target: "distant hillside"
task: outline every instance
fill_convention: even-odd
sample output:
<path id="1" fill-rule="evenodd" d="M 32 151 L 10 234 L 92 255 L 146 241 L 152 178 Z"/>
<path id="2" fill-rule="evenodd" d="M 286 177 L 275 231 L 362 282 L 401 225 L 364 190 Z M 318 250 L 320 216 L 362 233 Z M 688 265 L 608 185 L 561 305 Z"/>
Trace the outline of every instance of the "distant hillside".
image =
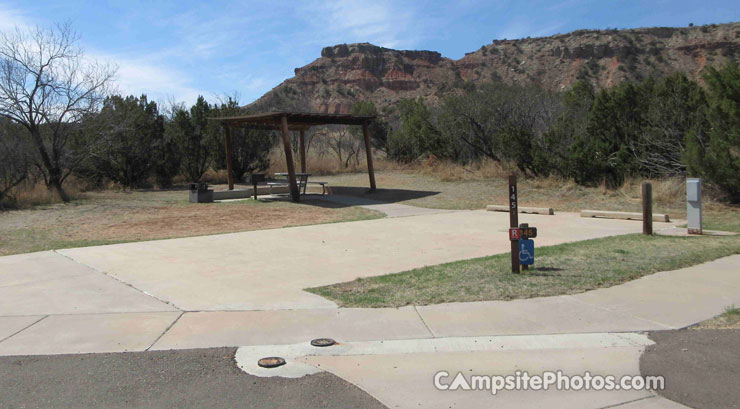
<path id="1" fill-rule="evenodd" d="M 262 110 L 294 109 L 346 114 L 355 100 L 371 100 L 380 108 L 392 109 L 393 103 L 402 98 L 422 96 L 433 102 L 452 92 L 457 92 L 469 83 L 480 83 L 496 79 L 511 83 L 538 83 L 549 89 L 558 90 L 567 88 L 578 79 L 587 79 L 598 87 L 608 87 L 621 81 L 634 80 L 680 71 L 699 79 L 704 66 L 721 64 L 728 59 L 740 60 L 740 23 L 678 28 L 645 28 L 625 30 L 581 30 L 549 37 L 512 40 L 496 40 L 458 60 L 446 58 L 433 51 L 401 51 L 380 47 L 367 43 L 339 45 L 323 48 L 320 58 L 303 67 L 295 69 L 295 76 L 285 81 L 249 106 Z"/>

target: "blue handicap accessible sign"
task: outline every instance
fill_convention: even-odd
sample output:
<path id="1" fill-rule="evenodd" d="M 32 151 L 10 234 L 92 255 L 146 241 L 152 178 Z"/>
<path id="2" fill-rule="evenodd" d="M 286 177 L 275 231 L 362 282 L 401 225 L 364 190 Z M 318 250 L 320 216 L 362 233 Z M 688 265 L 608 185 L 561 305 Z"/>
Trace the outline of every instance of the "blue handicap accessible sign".
<path id="1" fill-rule="evenodd" d="M 534 241 L 530 239 L 519 240 L 519 257 L 521 265 L 532 265 L 534 262 Z"/>

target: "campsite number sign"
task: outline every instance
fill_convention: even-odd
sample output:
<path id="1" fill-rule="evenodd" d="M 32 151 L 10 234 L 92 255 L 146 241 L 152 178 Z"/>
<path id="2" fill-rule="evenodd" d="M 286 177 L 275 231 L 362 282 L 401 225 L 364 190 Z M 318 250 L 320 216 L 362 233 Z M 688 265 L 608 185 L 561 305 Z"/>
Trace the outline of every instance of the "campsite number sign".
<path id="1" fill-rule="evenodd" d="M 509 195 L 510 207 L 510 211 L 515 212 L 518 210 L 517 205 L 518 207 L 517 200 L 517 188 L 516 184 L 510 184 L 509 187 Z"/>
<path id="2" fill-rule="evenodd" d="M 518 222 L 518 208 L 517 185 L 516 175 L 509 175 L 509 186 L 508 190 L 509 204 L 510 224 L 509 235 L 511 243 L 511 253 L 512 273 L 520 273 L 519 249 L 518 242 L 521 237 Z"/>
<path id="3" fill-rule="evenodd" d="M 536 238 L 537 236 L 537 228 L 535 227 L 523 227 L 523 225 L 520 225 L 519 230 L 519 234 L 521 238 L 521 239 L 525 239 Z"/>
<path id="4" fill-rule="evenodd" d="M 513 273 L 520 273 L 520 268 L 527 269 L 527 266 L 534 264 L 534 243 L 533 238 L 537 237 L 537 229 L 526 224 L 518 224 L 518 202 L 517 181 L 515 175 L 510 175 L 508 192 L 509 200 L 510 225 L 509 232 L 509 238 L 511 242 L 511 260 Z"/>

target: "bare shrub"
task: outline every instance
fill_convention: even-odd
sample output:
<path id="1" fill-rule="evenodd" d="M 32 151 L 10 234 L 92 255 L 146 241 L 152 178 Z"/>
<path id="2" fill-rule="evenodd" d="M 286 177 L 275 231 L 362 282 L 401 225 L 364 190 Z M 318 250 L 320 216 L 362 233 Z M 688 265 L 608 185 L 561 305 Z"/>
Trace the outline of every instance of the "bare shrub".
<path id="1" fill-rule="evenodd" d="M 61 186 L 65 180 L 89 153 L 89 145 L 96 138 L 82 138 L 79 125 L 85 117 L 97 111 L 108 92 L 108 87 L 115 73 L 115 69 L 109 66 L 86 61 L 81 50 L 77 45 L 78 39 L 68 23 L 52 29 L 39 28 L 27 30 L 18 29 L 0 32 L 0 115 L 24 127 L 29 133 L 37 154 L 37 167 L 48 187 L 56 192 L 64 202 L 71 200 Z"/>
<path id="2" fill-rule="evenodd" d="M 22 128 L 6 119 L 0 120 L 0 209 L 5 201 L 14 202 L 18 189 L 29 177 L 32 158 L 31 151 L 27 138 Z"/>

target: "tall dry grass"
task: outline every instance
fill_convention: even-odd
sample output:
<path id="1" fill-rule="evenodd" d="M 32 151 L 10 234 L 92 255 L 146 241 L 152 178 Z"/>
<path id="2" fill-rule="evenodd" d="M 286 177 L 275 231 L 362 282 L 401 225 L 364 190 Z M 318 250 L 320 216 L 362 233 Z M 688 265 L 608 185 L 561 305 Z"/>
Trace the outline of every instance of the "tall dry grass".
<path id="1" fill-rule="evenodd" d="M 5 201 L 0 208 L 13 209 L 23 209 L 32 207 L 64 203 L 54 191 L 48 189 L 46 185 L 40 181 L 33 181 L 21 185 L 11 198 Z M 83 183 L 73 178 L 69 178 L 64 185 L 65 191 L 71 200 L 78 200 L 84 198 L 85 187 Z"/>
<path id="2" fill-rule="evenodd" d="M 406 170 L 416 170 L 420 173 L 435 177 L 443 181 L 450 181 L 473 180 L 499 178 L 505 178 L 513 172 L 517 172 L 514 166 L 506 163 L 501 163 L 486 159 L 468 164 L 464 165 L 453 162 L 440 160 L 433 156 L 426 159 L 406 165 Z"/>
<path id="3" fill-rule="evenodd" d="M 512 173 L 519 175 L 522 181 L 536 188 L 561 192 L 565 194 L 583 190 L 574 180 L 557 176 L 541 177 L 525 177 L 513 163 L 503 163 L 485 159 L 463 165 L 455 162 L 440 160 L 433 156 L 419 161 L 403 164 L 388 159 L 381 155 L 375 159 L 375 171 L 398 171 L 424 174 L 442 181 L 452 181 L 506 179 Z M 613 189 L 603 184 L 597 188 L 604 195 L 621 195 L 632 198 L 640 197 L 642 182 L 651 182 L 653 189 L 653 199 L 656 204 L 662 206 L 679 206 L 685 203 L 685 177 L 671 177 L 662 179 L 628 178 L 620 187 Z M 359 165 L 354 164 L 345 169 L 338 160 L 330 154 L 321 155 L 309 154 L 307 166 L 309 172 L 316 175 L 332 175 L 344 173 L 366 173 L 365 161 L 361 160 Z M 277 149 L 272 152 L 269 173 L 287 172 L 284 153 Z M 705 201 L 710 204 L 722 201 L 720 195 L 711 189 L 705 189 Z M 295 158 L 296 170 L 300 169 L 299 158 Z"/>

